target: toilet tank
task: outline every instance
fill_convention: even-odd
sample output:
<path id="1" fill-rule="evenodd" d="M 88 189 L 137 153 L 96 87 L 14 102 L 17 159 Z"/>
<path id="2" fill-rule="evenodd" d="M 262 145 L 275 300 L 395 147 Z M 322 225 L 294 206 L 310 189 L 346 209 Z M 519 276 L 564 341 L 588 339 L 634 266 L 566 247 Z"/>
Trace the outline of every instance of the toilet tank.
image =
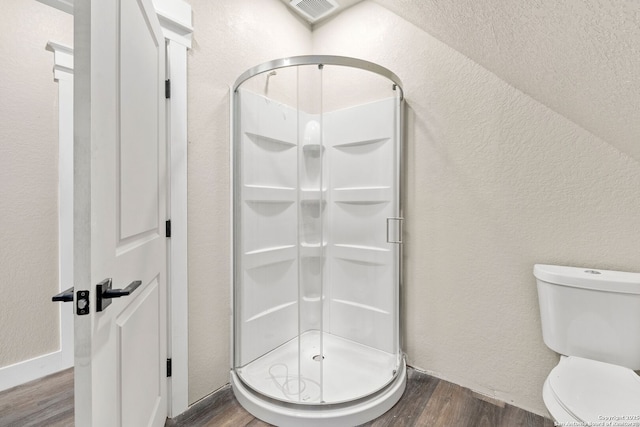
<path id="1" fill-rule="evenodd" d="M 634 370 L 640 369 L 640 273 L 634 273 L 537 264 L 534 268 L 534 274 L 536 278 L 544 341 L 547 346 L 558 353 L 569 356 L 576 356 L 624 366 Z"/>

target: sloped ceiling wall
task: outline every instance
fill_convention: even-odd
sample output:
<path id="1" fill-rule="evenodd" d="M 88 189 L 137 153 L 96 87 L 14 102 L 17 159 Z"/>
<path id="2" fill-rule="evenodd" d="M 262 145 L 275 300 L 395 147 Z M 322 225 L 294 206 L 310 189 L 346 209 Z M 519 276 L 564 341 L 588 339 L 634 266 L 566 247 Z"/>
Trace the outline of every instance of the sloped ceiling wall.
<path id="1" fill-rule="evenodd" d="M 640 161 L 640 2 L 623 0 L 533 0 L 529 1 L 473 0 L 444 1 L 440 0 L 373 0 L 481 65 L 512 85 L 601 138 L 621 151 Z"/>

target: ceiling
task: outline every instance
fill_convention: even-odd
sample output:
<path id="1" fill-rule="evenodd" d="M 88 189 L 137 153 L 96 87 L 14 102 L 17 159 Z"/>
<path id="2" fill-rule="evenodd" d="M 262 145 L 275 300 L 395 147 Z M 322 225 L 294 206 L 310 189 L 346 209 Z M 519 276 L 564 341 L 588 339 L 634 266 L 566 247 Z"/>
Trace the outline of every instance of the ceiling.
<path id="1" fill-rule="evenodd" d="M 640 162 L 640 0 L 529 0 L 523 1 L 483 0 L 371 0 L 385 7 L 486 68 L 510 84 L 594 134 L 636 160 Z M 342 6 L 338 13 L 360 0 L 337 0 Z"/>

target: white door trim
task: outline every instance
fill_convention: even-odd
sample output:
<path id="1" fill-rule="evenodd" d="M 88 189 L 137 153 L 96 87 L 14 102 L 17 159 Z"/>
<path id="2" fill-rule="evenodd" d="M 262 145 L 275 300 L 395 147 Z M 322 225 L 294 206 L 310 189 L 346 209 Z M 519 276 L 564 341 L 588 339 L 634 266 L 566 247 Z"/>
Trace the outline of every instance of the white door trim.
<path id="1" fill-rule="evenodd" d="M 183 0 L 152 0 L 155 9 L 161 25 L 165 39 L 175 41 L 190 49 L 193 30 L 192 23 L 191 6 Z M 50 6 L 69 14 L 73 14 L 75 0 L 36 0 L 42 3 Z"/>
<path id="2" fill-rule="evenodd" d="M 171 40 L 188 48 L 191 48 L 191 43 L 193 30 L 192 23 L 192 10 L 190 5 L 182 0 L 153 0 L 153 4 L 155 8 L 165 39 Z"/>
<path id="3" fill-rule="evenodd" d="M 68 46 L 49 41 L 46 48 L 54 53 L 54 80 L 58 82 L 59 93 L 58 102 L 59 130 L 59 194 L 58 198 L 59 212 L 59 280 L 60 292 L 73 286 L 73 146 L 73 49 Z M 61 316 L 60 327 L 60 349 L 62 361 L 61 370 L 73 366 L 74 360 L 73 315 L 73 303 L 60 305 Z"/>
<path id="4" fill-rule="evenodd" d="M 60 292 L 73 286 L 73 51 L 70 47 L 49 41 L 45 48 L 54 53 L 54 79 L 58 84 L 58 112 L 59 178 L 58 197 L 59 271 L 58 283 Z M 0 368 L 0 391 L 40 378 L 71 367 L 74 363 L 73 346 L 73 304 L 55 303 L 59 305 L 59 317 L 60 333 L 59 350 Z"/>
<path id="5" fill-rule="evenodd" d="M 171 81 L 170 96 L 167 106 L 167 136 L 169 143 L 167 162 L 169 169 L 168 215 L 171 220 L 172 236 L 168 242 L 168 303 L 168 356 L 172 361 L 172 375 L 169 381 L 169 398 L 168 417 L 175 417 L 188 409 L 188 284 L 187 233 L 187 50 L 191 47 L 192 29 L 192 13 L 191 6 L 181 0 L 152 0 L 154 4 L 167 45 L 166 59 L 167 63 L 166 77 Z"/>
<path id="6" fill-rule="evenodd" d="M 168 296 L 169 306 L 168 315 L 169 341 L 168 356 L 172 361 L 172 375 L 169 382 L 169 417 L 173 417 L 185 411 L 188 407 L 188 291 L 187 228 L 187 72 L 187 47 L 170 40 L 167 44 L 167 60 L 168 66 L 167 75 L 171 83 L 171 95 L 167 107 L 167 134 L 169 142 L 169 149 L 167 162 L 169 167 L 169 201 L 168 214 L 171 221 L 171 237 L 168 241 L 169 268 L 168 273 Z"/>

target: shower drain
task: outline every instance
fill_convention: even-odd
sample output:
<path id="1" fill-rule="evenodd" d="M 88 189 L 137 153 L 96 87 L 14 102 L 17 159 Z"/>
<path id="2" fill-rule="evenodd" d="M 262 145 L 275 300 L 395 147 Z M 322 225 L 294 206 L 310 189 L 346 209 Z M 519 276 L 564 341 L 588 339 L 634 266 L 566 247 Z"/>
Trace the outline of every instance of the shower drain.
<path id="1" fill-rule="evenodd" d="M 312 359 L 317 362 L 321 361 L 323 358 L 324 360 L 324 356 L 318 354 L 318 355 L 313 356 Z"/>

